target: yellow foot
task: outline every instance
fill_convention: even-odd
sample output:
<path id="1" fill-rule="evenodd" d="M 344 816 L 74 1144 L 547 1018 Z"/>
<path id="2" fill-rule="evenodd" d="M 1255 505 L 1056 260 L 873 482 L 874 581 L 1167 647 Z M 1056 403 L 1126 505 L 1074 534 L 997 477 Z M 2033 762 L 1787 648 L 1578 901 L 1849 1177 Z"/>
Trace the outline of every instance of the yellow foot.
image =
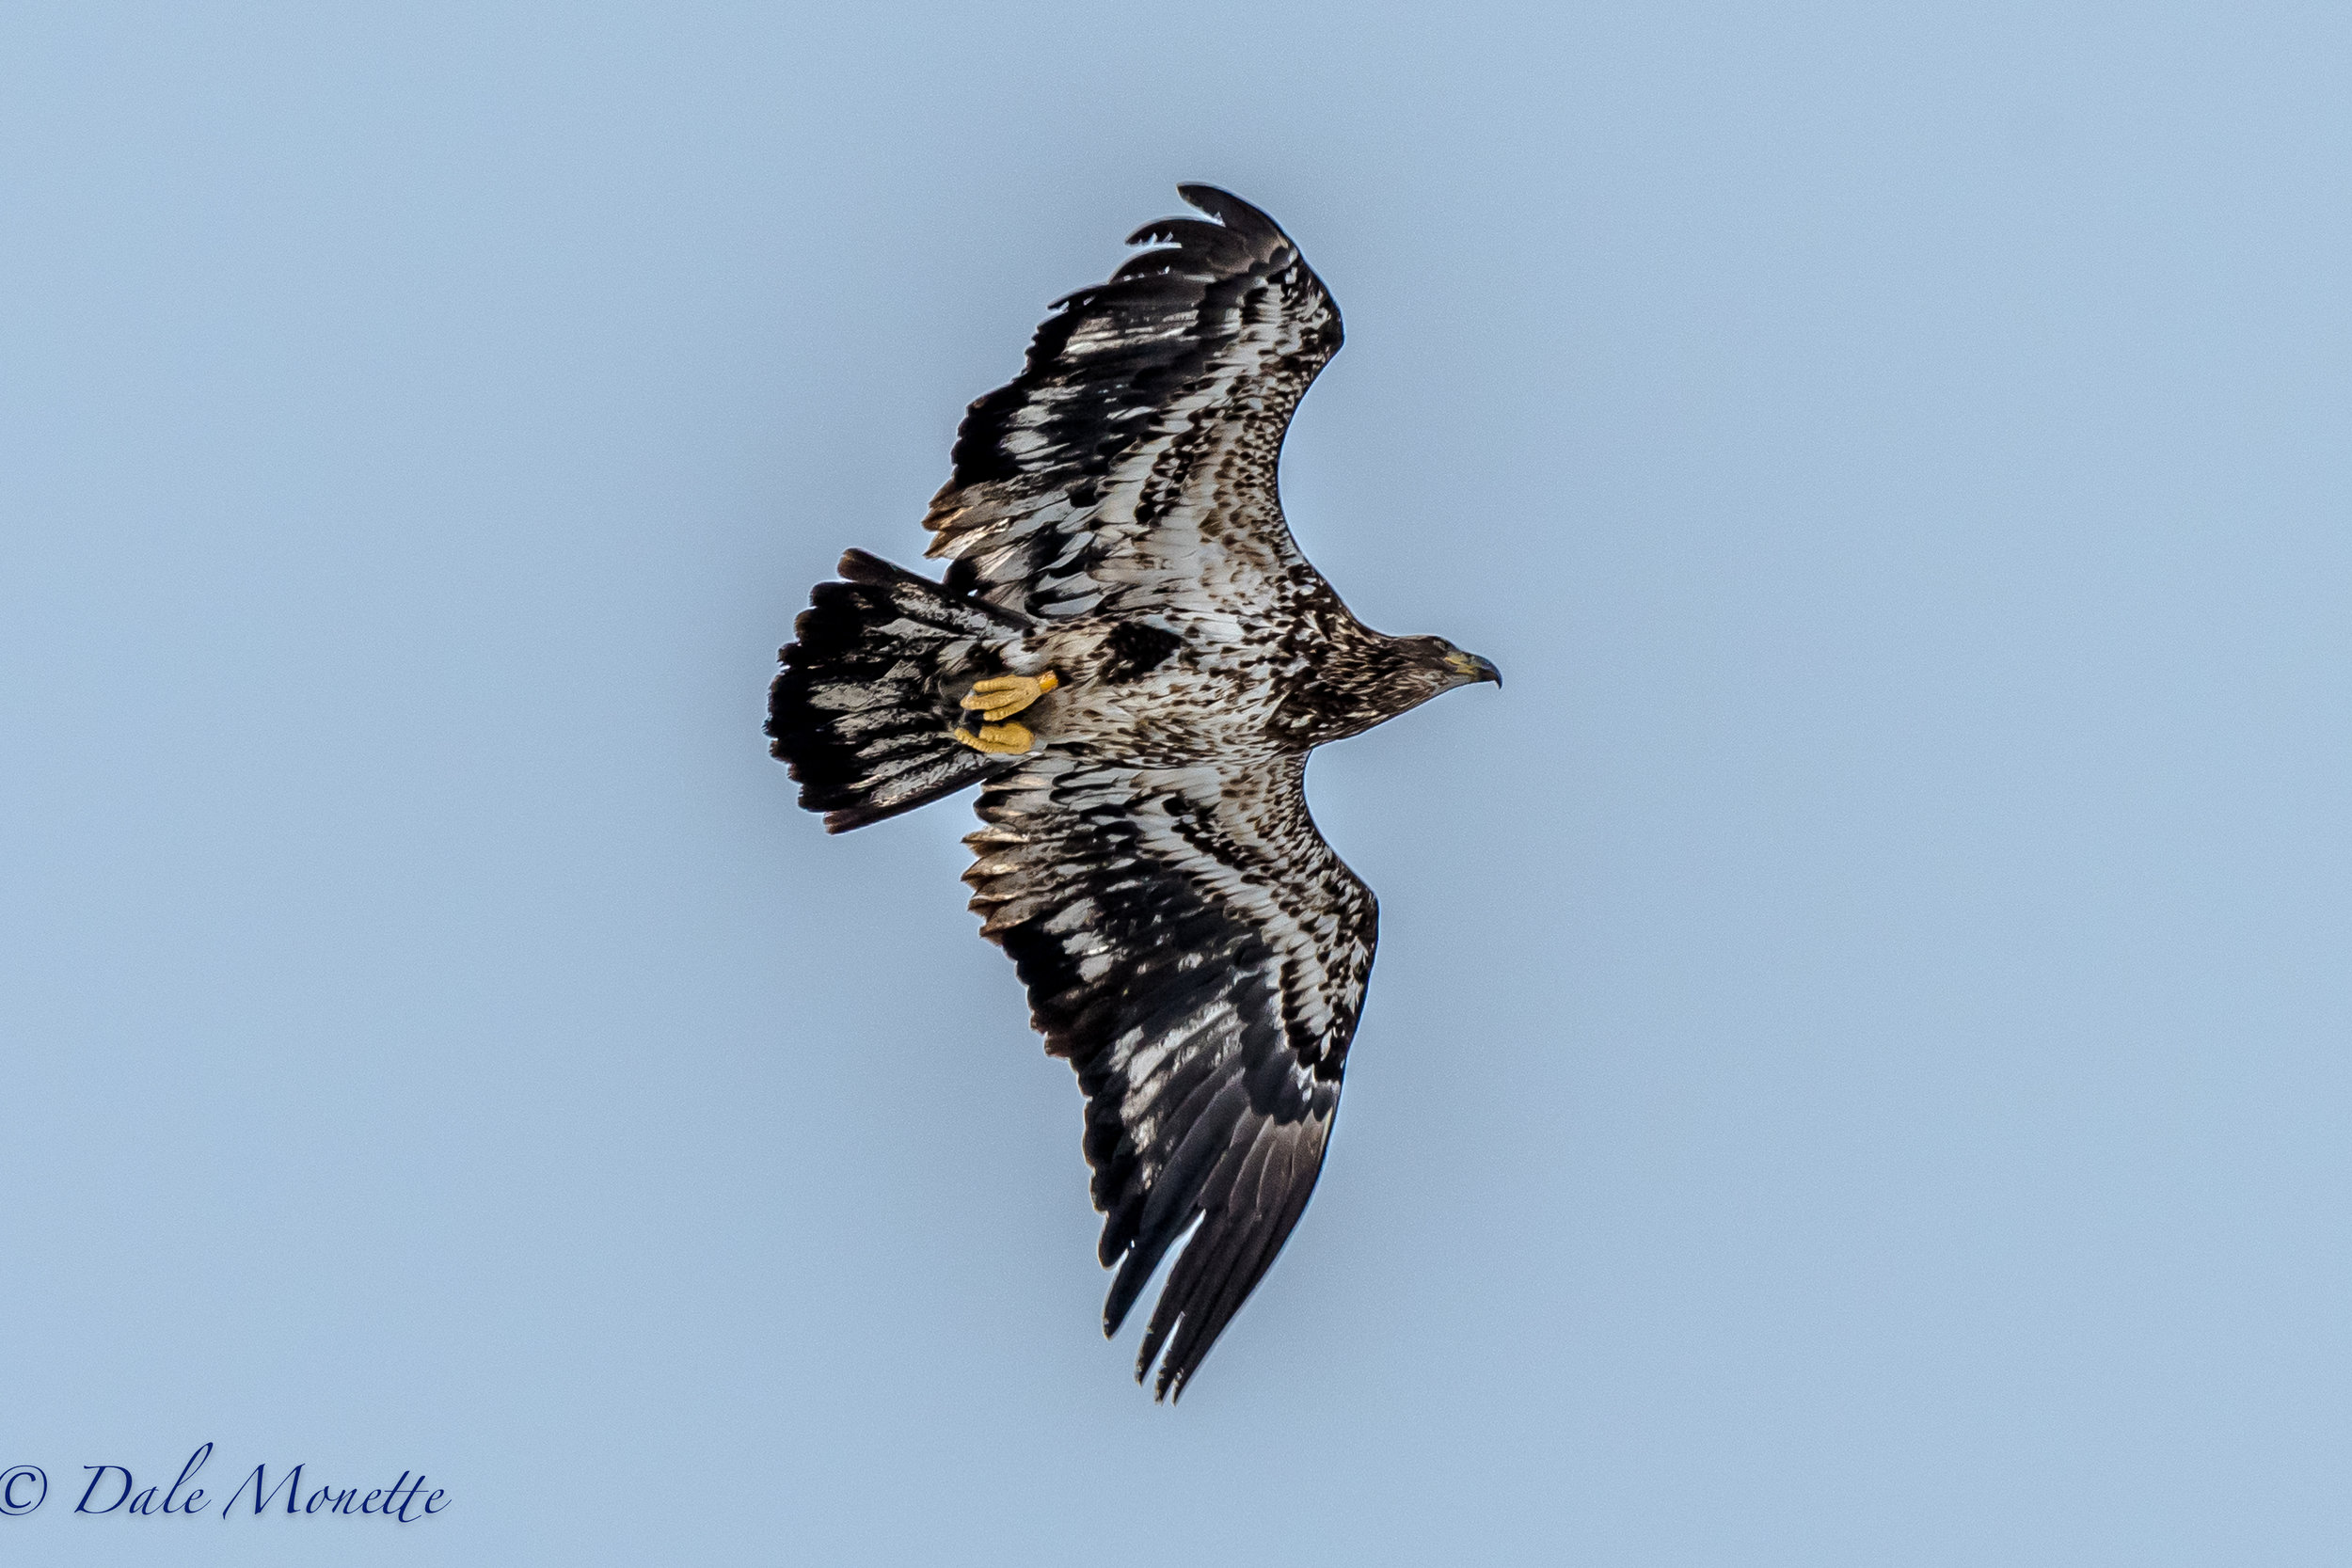
<path id="1" fill-rule="evenodd" d="M 1010 675 L 977 681 L 960 705 L 967 710 L 979 710 L 986 724 L 994 725 L 1029 706 L 1060 685 L 1056 674 L 1050 671 L 1037 677 Z M 1018 750 L 1027 749 L 1026 730 L 1023 730 L 1024 740 Z"/>
<path id="2" fill-rule="evenodd" d="M 989 723 L 983 725 L 977 736 L 962 727 L 950 732 L 953 738 L 969 747 L 988 754 L 1022 754 L 1030 750 L 1034 740 L 1032 731 L 1018 723 Z"/>

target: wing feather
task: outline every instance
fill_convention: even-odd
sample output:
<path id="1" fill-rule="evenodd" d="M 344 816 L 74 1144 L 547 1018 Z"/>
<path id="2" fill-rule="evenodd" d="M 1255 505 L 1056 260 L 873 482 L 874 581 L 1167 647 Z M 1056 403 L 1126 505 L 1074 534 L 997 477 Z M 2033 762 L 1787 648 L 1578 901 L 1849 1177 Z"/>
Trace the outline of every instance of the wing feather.
<path id="1" fill-rule="evenodd" d="M 1302 759 L 1154 770 L 1054 748 L 1025 760 L 982 794 L 969 880 L 985 931 L 1013 957 L 1049 1051 L 1072 1061 L 1089 1103 L 1084 1142 L 1096 1206 L 1106 1215 L 1098 1256 L 1119 1269 L 1105 1302 L 1105 1332 L 1116 1332 L 1171 1246 L 1191 1232 L 1154 1308 L 1137 1366 L 1139 1381 L 1165 1349 L 1155 1390 L 1177 1396 L 1295 1227 L 1317 1180 L 1375 949 L 1376 903 L 1317 833 L 1304 805 Z"/>
<path id="2" fill-rule="evenodd" d="M 1180 185 L 1180 195 L 1220 222 L 1177 217 L 1144 226 L 1129 241 L 1156 246 L 1126 260 L 1107 281 L 1066 295 L 1037 331 L 1020 376 L 972 404 L 953 449 L 953 471 L 926 515 L 932 555 L 952 558 L 949 582 L 1003 608 L 1047 618 L 1193 601 L 1216 594 L 1265 602 L 1264 580 L 1307 569 L 1281 517 L 1276 480 L 1279 448 L 1297 402 L 1343 338 L 1338 307 L 1287 236 L 1263 212 L 1213 186 Z"/>

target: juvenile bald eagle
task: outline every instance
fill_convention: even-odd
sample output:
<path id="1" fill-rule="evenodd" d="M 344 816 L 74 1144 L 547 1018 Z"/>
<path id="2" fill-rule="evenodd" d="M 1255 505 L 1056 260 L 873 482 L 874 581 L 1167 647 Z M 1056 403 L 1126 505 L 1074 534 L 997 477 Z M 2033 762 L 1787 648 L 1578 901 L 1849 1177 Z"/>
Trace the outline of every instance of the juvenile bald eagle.
<path id="1" fill-rule="evenodd" d="M 1361 625 L 1295 546 L 1277 498 L 1278 457 L 1295 406 L 1343 341 L 1340 312 L 1321 281 L 1269 216 L 1220 189 L 1186 184 L 1183 198 L 1220 221 L 1164 218 L 1129 239 L 1152 247 L 1052 307 L 1016 379 L 971 404 L 924 524 L 948 567 L 940 584 L 853 549 L 813 593 L 771 688 L 768 735 L 830 832 L 847 832 L 978 784 L 972 907 L 1016 964 L 1048 1052 L 1073 1063 L 1087 1101 L 1085 1139 L 1104 1266 L 1119 1264 L 1103 1322 L 1115 1334 L 1170 1245 L 1190 1230 L 1141 1341 L 1138 1382 L 1164 1348 L 1155 1395 L 1179 1394 L 1294 1228 L 1319 1174 L 1375 946 L 1376 901 L 1316 832 L 1301 788 L 1307 755 L 1463 684 L 1501 680 L 1493 664 L 1435 637 L 1387 637 Z"/>

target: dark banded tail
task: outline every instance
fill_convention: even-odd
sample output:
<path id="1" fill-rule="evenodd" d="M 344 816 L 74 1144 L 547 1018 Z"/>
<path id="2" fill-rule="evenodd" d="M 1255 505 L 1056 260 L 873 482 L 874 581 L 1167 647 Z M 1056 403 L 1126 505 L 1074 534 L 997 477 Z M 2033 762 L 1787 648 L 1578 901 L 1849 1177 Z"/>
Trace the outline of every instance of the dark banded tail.
<path id="1" fill-rule="evenodd" d="M 783 669 L 771 685 L 767 735 L 801 785 L 800 804 L 824 814 L 827 832 L 845 832 L 920 806 L 988 777 L 1006 763 L 957 742 L 948 732 L 964 720 L 958 704 L 974 680 L 1004 672 L 998 650 L 1022 637 L 1026 624 L 1003 611 L 861 551 L 850 550 L 837 565 L 842 580 L 818 583 L 795 625 L 795 641 L 780 651 Z"/>

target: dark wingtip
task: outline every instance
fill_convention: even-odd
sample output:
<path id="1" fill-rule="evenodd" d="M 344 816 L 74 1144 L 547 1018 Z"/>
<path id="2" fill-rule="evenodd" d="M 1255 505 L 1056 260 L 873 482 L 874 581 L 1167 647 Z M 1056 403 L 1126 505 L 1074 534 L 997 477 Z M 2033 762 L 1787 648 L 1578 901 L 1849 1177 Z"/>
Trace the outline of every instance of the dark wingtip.
<path id="1" fill-rule="evenodd" d="M 1142 1251 L 1130 1249 L 1106 1296 L 1104 1310 L 1104 1327 L 1106 1338 L 1114 1337 L 1122 1325 L 1146 1287 L 1169 1243 L 1164 1239 L 1158 1246 Z M 1139 1368 L 1136 1378 L 1140 1383 L 1143 1374 Z"/>
<path id="2" fill-rule="evenodd" d="M 871 584 L 884 584 L 913 577 L 911 573 L 862 549 L 852 547 L 845 551 L 836 565 L 836 575 L 845 581 Z"/>
<path id="3" fill-rule="evenodd" d="M 1187 182 L 1177 185 L 1177 192 L 1187 204 L 1215 217 L 1231 230 L 1287 241 L 1288 237 L 1275 221 L 1263 210 L 1224 189 L 1204 183 Z"/>

